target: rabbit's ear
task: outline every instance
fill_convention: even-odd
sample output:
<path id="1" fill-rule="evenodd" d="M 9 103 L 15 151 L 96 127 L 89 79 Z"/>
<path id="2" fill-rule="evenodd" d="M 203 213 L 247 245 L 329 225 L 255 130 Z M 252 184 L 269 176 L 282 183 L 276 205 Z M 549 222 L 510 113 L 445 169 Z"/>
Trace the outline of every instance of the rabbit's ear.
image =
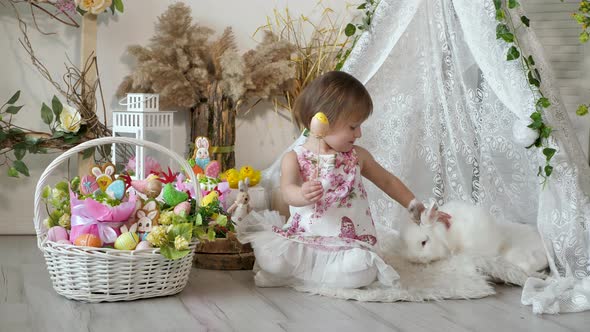
<path id="1" fill-rule="evenodd" d="M 245 180 L 245 189 L 246 191 L 249 187 L 250 182 L 249 177 L 246 177 Z"/>
<path id="2" fill-rule="evenodd" d="M 244 182 L 241 180 L 239 180 L 238 185 L 239 191 L 243 192 L 244 190 Z"/>
<path id="3" fill-rule="evenodd" d="M 150 211 L 147 216 L 147 218 L 148 218 L 153 221 L 158 215 L 158 211 Z"/>
<path id="4" fill-rule="evenodd" d="M 134 233 L 137 231 L 138 224 L 136 223 L 135 223 L 130 227 L 129 232 Z"/>
<path id="5" fill-rule="evenodd" d="M 124 225 L 120 227 L 120 229 L 121 233 L 125 233 L 129 231 L 126 225 Z"/>
<path id="6" fill-rule="evenodd" d="M 428 212 L 429 214 L 429 219 L 435 219 L 439 208 L 437 203 L 435 201 L 432 206 L 429 210 Z"/>
<path id="7" fill-rule="evenodd" d="M 94 166 L 93 168 L 92 166 L 91 172 L 94 176 L 98 178 L 99 176 L 103 175 L 103 173 L 100 167 L 96 166 Z"/>
<path id="8" fill-rule="evenodd" d="M 156 210 L 157 206 L 156 201 L 149 201 L 149 202 L 145 204 L 143 208 L 144 210 L 149 211 Z"/>
<path id="9" fill-rule="evenodd" d="M 146 215 L 145 211 L 143 210 L 138 210 L 136 214 L 136 217 L 140 219 L 145 217 Z"/>
<path id="10" fill-rule="evenodd" d="M 203 148 L 207 149 L 208 147 L 208 142 L 206 138 L 204 137 L 199 137 L 196 139 L 196 143 L 195 143 L 197 148 Z"/>
<path id="11" fill-rule="evenodd" d="M 104 174 L 109 175 L 107 176 L 111 176 L 115 174 L 115 167 L 113 165 L 110 165 L 106 166 L 104 170 Z"/>

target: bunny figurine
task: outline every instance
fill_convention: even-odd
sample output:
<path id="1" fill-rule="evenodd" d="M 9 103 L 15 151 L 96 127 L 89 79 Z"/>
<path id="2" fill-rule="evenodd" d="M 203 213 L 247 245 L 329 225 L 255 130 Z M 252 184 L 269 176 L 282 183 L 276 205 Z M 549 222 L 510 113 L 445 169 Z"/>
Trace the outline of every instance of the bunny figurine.
<path id="1" fill-rule="evenodd" d="M 227 212 L 231 214 L 232 220 L 236 223 L 240 222 L 250 213 L 251 209 L 250 204 L 249 206 L 250 198 L 248 192 L 249 183 L 249 178 L 247 178 L 243 181 L 240 180 L 238 184 L 239 192 L 234 203 L 228 208 Z"/>
<path id="2" fill-rule="evenodd" d="M 195 149 L 194 158 L 197 165 L 204 171 L 206 167 L 210 162 L 209 149 L 209 140 L 205 137 L 197 137 L 195 140 Z"/>
<path id="3" fill-rule="evenodd" d="M 156 201 L 153 200 L 146 203 L 141 209 L 137 210 L 136 215 L 137 222 L 138 228 L 137 228 L 140 240 L 146 240 L 147 235 L 151 232 L 153 226 L 156 226 L 158 221 L 159 216 L 159 212 L 158 207 Z"/>

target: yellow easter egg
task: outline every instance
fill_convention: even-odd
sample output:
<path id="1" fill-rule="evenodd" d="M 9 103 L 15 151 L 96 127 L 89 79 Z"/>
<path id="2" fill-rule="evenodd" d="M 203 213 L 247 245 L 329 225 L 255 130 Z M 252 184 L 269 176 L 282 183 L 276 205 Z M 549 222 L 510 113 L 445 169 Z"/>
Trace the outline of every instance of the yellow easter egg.
<path id="1" fill-rule="evenodd" d="M 327 135 L 329 130 L 329 122 L 325 114 L 319 112 L 314 115 L 314 116 L 311 121 L 310 126 L 310 130 L 311 134 L 317 137 L 323 137 Z"/>
<path id="2" fill-rule="evenodd" d="M 329 122 L 327 116 L 322 112 L 317 112 L 314 116 L 313 118 L 315 118 L 321 123 L 325 124 L 329 124 Z"/>
<path id="3" fill-rule="evenodd" d="M 131 250 L 135 249 L 138 243 L 140 242 L 138 234 L 133 232 L 128 232 L 121 234 L 116 240 L 114 244 L 115 249 L 122 250 Z"/>

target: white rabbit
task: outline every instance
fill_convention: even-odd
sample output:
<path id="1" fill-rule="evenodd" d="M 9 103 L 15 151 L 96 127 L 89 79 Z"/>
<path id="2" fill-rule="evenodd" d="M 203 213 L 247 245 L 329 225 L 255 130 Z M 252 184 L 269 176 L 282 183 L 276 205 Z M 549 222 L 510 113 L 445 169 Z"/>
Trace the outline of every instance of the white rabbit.
<path id="1" fill-rule="evenodd" d="M 405 246 L 404 254 L 408 260 L 420 263 L 426 263 L 447 257 L 453 254 L 464 252 L 477 255 L 492 257 L 500 256 L 510 263 L 518 266 L 530 275 L 547 267 L 548 263 L 543 243 L 536 228 L 531 225 L 515 223 L 497 223 L 492 216 L 482 208 L 462 202 L 454 201 L 443 205 L 440 210 L 451 215 L 450 221 L 446 224 L 437 220 L 436 215 L 438 208 L 436 204 L 422 212 L 419 225 L 409 221 L 402 230 L 402 239 Z"/>
<path id="2" fill-rule="evenodd" d="M 240 180 L 238 184 L 239 192 L 234 203 L 228 208 L 227 212 L 231 214 L 233 223 L 238 223 L 251 212 L 251 208 L 249 204 L 250 198 L 248 191 L 249 185 L 249 178 L 247 178 L 243 181 Z"/>

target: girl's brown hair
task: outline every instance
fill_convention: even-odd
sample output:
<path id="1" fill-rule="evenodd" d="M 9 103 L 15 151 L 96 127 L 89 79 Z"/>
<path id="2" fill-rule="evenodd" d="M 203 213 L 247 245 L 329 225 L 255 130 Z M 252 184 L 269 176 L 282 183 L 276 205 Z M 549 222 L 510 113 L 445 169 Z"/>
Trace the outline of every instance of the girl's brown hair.
<path id="1" fill-rule="evenodd" d="M 353 121 L 358 121 L 365 120 L 372 112 L 373 106 L 371 98 L 368 92 L 362 83 L 348 73 L 337 71 L 332 71 L 326 73 L 312 81 L 302 92 L 297 98 L 294 105 L 294 117 L 300 129 L 309 128 L 312 117 L 318 112 L 323 112 L 327 117 L 331 125 L 338 123 L 341 119 L 353 119 Z"/>

